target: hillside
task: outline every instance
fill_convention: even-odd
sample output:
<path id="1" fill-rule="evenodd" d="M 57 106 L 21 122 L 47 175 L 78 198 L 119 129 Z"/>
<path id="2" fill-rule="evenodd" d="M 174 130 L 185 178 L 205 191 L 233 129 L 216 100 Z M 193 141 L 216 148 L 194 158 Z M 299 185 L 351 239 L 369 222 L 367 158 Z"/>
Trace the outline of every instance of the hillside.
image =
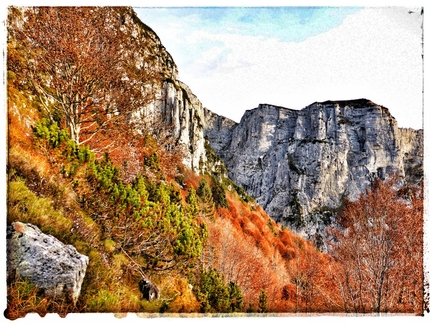
<path id="1" fill-rule="evenodd" d="M 222 273 L 226 282 L 232 281 L 241 287 L 244 300 L 243 309 L 258 309 L 258 296 L 262 289 L 267 291 L 270 301 L 269 311 L 291 311 L 295 306 L 280 300 L 280 291 L 291 280 L 287 267 L 300 251 L 305 246 L 318 257 L 324 257 L 303 239 L 292 234 L 288 228 L 283 229 L 273 222 L 261 208 L 252 202 L 245 202 L 234 190 L 230 191 L 210 177 L 198 175 L 184 168 L 175 180 L 161 179 L 166 175 L 157 169 L 159 165 L 153 162 L 149 163 L 150 175 L 141 175 L 128 184 L 120 175 L 123 168 L 114 166 L 109 159 L 97 160 L 87 147 L 79 148 L 67 138 L 59 139 L 61 133 L 56 125 L 47 125 L 38 121 L 39 113 L 25 97 L 14 96 L 13 86 L 9 90 L 10 103 L 16 104 L 9 113 L 9 151 L 8 168 L 9 172 L 8 217 L 7 222 L 19 221 L 32 223 L 66 243 L 74 245 L 78 251 L 90 257 L 89 265 L 80 297 L 76 308 L 56 308 L 55 304 L 40 308 L 32 296 L 34 291 L 16 281 L 11 282 L 9 291 L 11 316 L 28 311 L 125 312 L 148 312 L 164 310 L 175 312 L 200 312 L 200 303 L 190 289 L 189 283 L 193 284 L 195 271 L 213 267 Z M 176 250 L 171 250 L 169 256 L 179 263 L 171 269 L 153 265 L 150 258 L 141 257 L 134 247 L 123 252 L 129 240 L 136 244 L 141 242 L 135 236 L 141 235 L 140 222 L 136 219 L 129 222 L 119 214 L 126 216 L 140 212 L 147 222 L 151 212 L 147 208 L 161 212 L 161 218 L 152 221 L 166 220 L 167 216 L 190 216 L 191 211 L 197 218 L 189 224 L 194 230 L 193 243 L 185 254 Z M 126 255 L 133 255 L 135 261 L 145 268 L 145 272 L 161 289 L 162 300 L 154 304 L 139 300 L 138 283 L 140 275 Z M 14 294 L 23 291 L 19 288 L 25 288 L 29 292 L 28 299 L 13 299 Z M 155 230 L 163 231 L 167 228 L 149 226 L 145 231 L 148 239 Z M 178 228 L 168 227 L 169 233 L 185 230 L 182 226 Z M 186 214 L 171 214 L 186 207 Z M 119 230 L 120 225 L 125 226 L 127 230 Z M 26 106 L 25 111 L 20 110 L 19 106 Z M 190 200 L 194 195 L 194 206 Z M 157 253 L 155 246 L 151 251 Z"/>
<path id="2" fill-rule="evenodd" d="M 233 123 L 206 110 L 188 87 L 177 79 L 177 67 L 155 33 L 138 19 L 132 9 L 123 7 L 77 8 L 11 8 L 8 16 L 7 71 L 8 145 L 7 175 L 8 179 L 7 224 L 10 229 L 16 221 L 30 223 L 90 258 L 77 302 L 73 305 L 65 299 L 52 299 L 28 277 L 20 277 L 12 271 L 8 271 L 7 309 L 4 315 L 11 320 L 30 312 L 66 314 L 72 312 L 205 313 L 260 312 L 394 312 L 423 313 L 422 253 L 420 224 L 422 220 L 422 189 L 416 186 L 397 192 L 385 191 L 387 185 L 375 186 L 375 194 L 383 194 L 407 221 L 389 237 L 395 246 L 396 260 L 386 270 L 397 279 L 395 285 L 382 277 L 382 287 L 397 290 L 389 300 L 379 297 L 379 307 L 373 305 L 372 285 L 358 308 L 354 296 L 346 295 L 344 281 L 349 262 L 341 252 L 344 245 L 334 244 L 332 254 L 322 253 L 314 245 L 285 226 L 272 220 L 259 204 L 229 177 L 224 161 L 216 154 L 217 146 L 205 138 L 204 129 L 209 124 L 222 130 L 236 127 Z M 139 286 L 142 277 L 148 278 L 159 290 L 159 297 L 153 300 L 141 298 Z M 339 213 L 339 224 L 348 229 L 348 212 Z M 331 232 L 333 239 L 342 242 L 342 231 Z M 355 202 L 345 201 L 345 210 L 355 210 Z M 369 190 L 359 203 L 366 203 L 373 193 Z M 414 284 L 404 277 L 406 272 L 416 280 Z M 408 229 L 407 239 L 398 232 Z M 222 132 L 228 138 L 230 130 Z"/>

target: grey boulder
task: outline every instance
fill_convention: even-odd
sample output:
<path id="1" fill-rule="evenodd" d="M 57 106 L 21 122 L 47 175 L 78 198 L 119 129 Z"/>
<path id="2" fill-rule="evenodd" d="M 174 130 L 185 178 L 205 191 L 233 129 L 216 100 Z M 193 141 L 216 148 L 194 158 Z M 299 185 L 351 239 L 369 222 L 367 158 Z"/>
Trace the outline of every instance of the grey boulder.
<path id="1" fill-rule="evenodd" d="M 36 226 L 31 224 L 19 222 L 13 222 L 7 229 L 7 269 L 8 275 L 13 274 L 18 277 L 27 279 L 43 291 L 46 297 L 55 298 L 64 298 L 70 301 L 75 305 L 79 296 L 89 260 L 87 256 L 80 254 L 73 246 L 64 244 L 53 236 L 45 234 Z"/>

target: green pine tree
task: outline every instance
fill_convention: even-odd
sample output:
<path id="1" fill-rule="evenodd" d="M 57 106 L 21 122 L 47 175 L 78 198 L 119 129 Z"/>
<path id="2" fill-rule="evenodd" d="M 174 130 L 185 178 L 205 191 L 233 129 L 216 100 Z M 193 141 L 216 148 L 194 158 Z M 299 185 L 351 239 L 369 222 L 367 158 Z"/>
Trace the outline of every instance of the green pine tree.
<path id="1" fill-rule="evenodd" d="M 243 296 L 239 286 L 234 283 L 235 282 L 230 282 L 228 286 L 229 288 L 230 309 L 231 312 L 240 312 L 243 310 L 244 304 Z"/>
<path id="2" fill-rule="evenodd" d="M 268 299 L 267 294 L 265 290 L 263 288 L 260 293 L 258 306 L 259 308 L 258 312 L 261 313 L 267 313 L 268 311 L 268 303 L 267 305 Z"/>
<path id="3" fill-rule="evenodd" d="M 198 200 L 197 195 L 195 189 L 191 187 L 188 192 L 186 198 L 186 202 L 188 203 L 187 210 L 186 208 L 188 215 L 195 218 L 198 216 L 199 212 Z"/>
<path id="4" fill-rule="evenodd" d="M 203 179 L 200 184 L 197 190 L 197 194 L 199 197 L 201 202 L 201 206 L 200 208 L 204 216 L 208 217 L 208 218 L 212 219 L 214 218 L 215 210 L 215 204 L 213 200 L 212 191 L 209 185 L 206 180 L 207 179 Z"/>
<path id="5" fill-rule="evenodd" d="M 228 283 L 224 282 L 224 277 L 220 272 L 213 268 L 207 270 L 203 270 L 200 274 L 199 280 L 195 288 L 195 292 L 198 299 L 201 304 L 201 311 L 204 312 L 226 313 L 235 312 L 243 311 L 243 297 L 239 286 L 232 282 Z"/>
<path id="6" fill-rule="evenodd" d="M 224 187 L 219 182 L 219 181 L 214 178 L 212 178 L 212 180 L 211 189 L 214 202 L 217 207 L 228 208 L 228 204 Z"/>

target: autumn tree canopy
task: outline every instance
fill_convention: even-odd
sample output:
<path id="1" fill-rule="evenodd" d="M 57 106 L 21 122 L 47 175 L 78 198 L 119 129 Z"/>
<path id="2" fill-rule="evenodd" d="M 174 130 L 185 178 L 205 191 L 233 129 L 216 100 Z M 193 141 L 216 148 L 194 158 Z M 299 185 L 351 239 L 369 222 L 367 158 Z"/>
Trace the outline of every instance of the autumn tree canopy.
<path id="1" fill-rule="evenodd" d="M 69 129 L 71 138 L 78 144 L 96 142 L 97 136 L 108 128 L 113 129 L 127 123 L 131 113 L 142 107 L 154 98 L 154 87 L 160 79 L 156 62 L 156 54 L 152 54 L 147 45 L 147 38 L 139 36 L 127 27 L 126 8 L 88 7 L 41 7 L 24 10 L 24 19 L 17 17 L 23 13 L 18 10 L 12 10 L 9 19 L 9 42 L 15 44 L 9 52 L 8 61 L 8 68 L 15 73 L 20 74 L 20 78 L 36 96 L 47 116 L 52 120 L 61 121 L 62 125 Z"/>
<path id="2" fill-rule="evenodd" d="M 339 288 L 345 312 L 406 312 L 423 313 L 423 193 L 422 188 L 402 188 L 394 178 L 384 183 L 379 180 L 356 201 L 346 203 L 344 211 L 338 219 L 341 228 L 331 230 L 333 242 L 329 251 L 336 261 L 333 278 Z"/>

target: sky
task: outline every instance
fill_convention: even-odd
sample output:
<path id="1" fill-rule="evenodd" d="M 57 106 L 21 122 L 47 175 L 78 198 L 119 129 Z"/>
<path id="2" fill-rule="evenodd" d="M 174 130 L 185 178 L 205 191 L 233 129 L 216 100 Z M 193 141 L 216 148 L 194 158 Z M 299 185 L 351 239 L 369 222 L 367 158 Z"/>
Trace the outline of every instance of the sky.
<path id="1" fill-rule="evenodd" d="M 278 6 L 258 7 L 230 6 L 194 7 L 177 5 L 150 7 L 135 6 L 134 9 L 141 20 L 155 31 L 178 66 L 180 80 L 187 84 L 205 107 L 219 114 L 239 122 L 245 110 L 253 109 L 262 102 L 294 109 L 301 109 L 315 102 L 330 100 L 347 100 L 365 98 L 388 108 L 396 119 L 400 127 L 423 128 L 423 61 L 422 28 L 423 18 L 420 7 L 341 7 L 337 6 L 311 7 Z"/>

